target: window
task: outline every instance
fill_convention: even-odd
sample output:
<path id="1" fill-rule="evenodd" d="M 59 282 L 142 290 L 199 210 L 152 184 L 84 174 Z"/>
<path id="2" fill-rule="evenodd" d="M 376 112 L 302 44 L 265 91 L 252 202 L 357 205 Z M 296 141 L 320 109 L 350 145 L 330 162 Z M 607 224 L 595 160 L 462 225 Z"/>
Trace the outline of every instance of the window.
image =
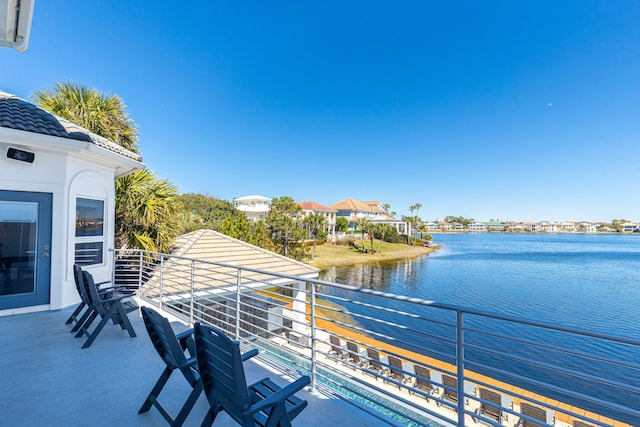
<path id="1" fill-rule="evenodd" d="M 75 263 L 82 265 L 102 264 L 104 256 L 104 245 L 105 241 L 104 224 L 104 201 L 91 199 L 77 198 L 76 202 Z"/>

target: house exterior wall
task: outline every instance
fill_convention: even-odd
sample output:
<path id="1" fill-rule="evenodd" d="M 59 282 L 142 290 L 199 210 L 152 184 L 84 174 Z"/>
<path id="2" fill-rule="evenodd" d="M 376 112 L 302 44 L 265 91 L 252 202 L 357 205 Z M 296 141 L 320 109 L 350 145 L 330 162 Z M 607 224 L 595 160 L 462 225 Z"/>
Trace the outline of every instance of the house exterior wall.
<path id="1" fill-rule="evenodd" d="M 0 190 L 48 193 L 52 194 L 52 230 L 50 255 L 51 265 L 50 290 L 50 304 L 44 306 L 26 307 L 4 311 L 0 314 L 59 309 L 79 302 L 73 276 L 72 266 L 75 259 L 75 220 L 76 198 L 80 197 L 103 200 L 105 209 L 104 214 L 104 231 L 103 264 L 87 267 L 98 282 L 110 279 L 113 261 L 112 251 L 114 238 L 114 168 L 99 161 L 95 156 L 87 155 L 81 150 L 48 149 L 36 136 L 32 144 L 25 144 L 24 132 L 19 141 L 13 138 L 15 131 L 6 132 L 0 127 Z M 29 163 L 7 158 L 6 154 L 9 146 L 35 153 L 35 162 Z M 59 139 L 45 136 L 44 140 Z"/>

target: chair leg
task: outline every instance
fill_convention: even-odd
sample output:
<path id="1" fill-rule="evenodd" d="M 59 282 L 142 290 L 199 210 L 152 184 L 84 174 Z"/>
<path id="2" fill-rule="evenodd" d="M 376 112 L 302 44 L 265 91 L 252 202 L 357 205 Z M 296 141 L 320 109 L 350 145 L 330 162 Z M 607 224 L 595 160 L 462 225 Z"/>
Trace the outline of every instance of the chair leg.
<path id="1" fill-rule="evenodd" d="M 117 311 L 120 317 L 121 327 L 122 331 L 126 329 L 130 336 L 132 338 L 137 336 L 125 310 L 118 300 L 118 302 Z"/>
<path id="2" fill-rule="evenodd" d="M 189 396 L 187 400 L 180 411 L 176 417 L 174 421 L 173 426 L 178 427 L 182 426 L 187 417 L 198 399 L 203 389 L 202 382 L 198 381 Z"/>
<path id="3" fill-rule="evenodd" d="M 149 411 L 153 403 L 151 397 L 157 398 L 164 386 L 168 380 L 172 372 L 172 370 L 166 367 L 159 378 L 138 412 L 140 414 Z"/>
<path id="4" fill-rule="evenodd" d="M 204 418 L 201 424 L 201 427 L 211 427 L 215 419 L 218 412 L 219 411 L 212 409 L 214 408 L 210 408 Z"/>
<path id="5" fill-rule="evenodd" d="M 264 427 L 291 427 L 291 421 L 287 412 L 286 407 L 284 402 L 280 403 L 272 408 Z"/>
<path id="6" fill-rule="evenodd" d="M 78 331 L 92 314 L 94 313 L 94 309 L 91 307 L 87 307 L 87 309 L 77 321 L 76 323 L 72 328 L 70 332 L 74 333 Z"/>
<path id="7" fill-rule="evenodd" d="M 69 324 L 73 322 L 78 320 L 77 316 L 79 315 L 84 308 L 86 306 L 84 302 L 81 302 L 76 308 L 74 311 L 66 321 L 65 324 Z"/>
<path id="8" fill-rule="evenodd" d="M 88 334 L 88 330 L 90 326 L 97 317 L 98 313 L 93 309 L 88 315 L 86 320 L 80 322 L 75 326 L 80 326 L 76 330 L 77 332 L 74 338 L 78 338 L 86 334 Z M 72 331 L 73 333 L 75 328 L 73 328 Z"/>
<path id="9" fill-rule="evenodd" d="M 109 320 L 111 320 L 117 309 L 117 305 L 112 305 L 108 311 L 102 318 L 100 322 L 89 336 L 87 340 L 82 347 L 83 349 L 90 347 L 93 342 Z"/>

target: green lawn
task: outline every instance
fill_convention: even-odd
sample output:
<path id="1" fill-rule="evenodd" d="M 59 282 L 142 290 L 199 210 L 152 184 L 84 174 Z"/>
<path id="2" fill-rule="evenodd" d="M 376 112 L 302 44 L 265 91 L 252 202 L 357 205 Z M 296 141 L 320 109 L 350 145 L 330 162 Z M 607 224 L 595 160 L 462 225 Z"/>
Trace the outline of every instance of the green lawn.
<path id="1" fill-rule="evenodd" d="M 316 255 L 313 260 L 307 261 L 311 265 L 320 268 L 325 268 L 331 266 L 335 266 L 350 265 L 360 263 L 417 257 L 434 251 L 434 248 L 426 248 L 422 246 L 410 246 L 406 244 L 395 244 L 383 242 L 379 253 L 372 253 L 370 243 L 367 239 L 365 243 L 366 254 L 360 251 L 360 250 L 349 246 L 333 245 L 327 243 L 316 247 Z M 378 250 L 379 241 L 374 239 L 374 249 Z"/>

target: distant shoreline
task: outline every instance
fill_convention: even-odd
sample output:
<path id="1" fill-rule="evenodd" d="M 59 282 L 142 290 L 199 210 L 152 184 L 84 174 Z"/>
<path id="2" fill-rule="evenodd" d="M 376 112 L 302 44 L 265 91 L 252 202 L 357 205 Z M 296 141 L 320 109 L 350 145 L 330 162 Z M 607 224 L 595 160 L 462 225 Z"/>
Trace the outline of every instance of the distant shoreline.
<path id="1" fill-rule="evenodd" d="M 388 261 L 414 258 L 426 255 L 435 251 L 439 246 L 432 247 L 416 246 L 410 246 L 406 244 L 385 244 L 380 253 L 362 253 L 353 248 L 346 246 L 326 244 L 317 246 L 315 258 L 306 263 L 317 268 L 324 269 L 330 267 L 346 266 L 355 265 L 363 263 Z"/>

